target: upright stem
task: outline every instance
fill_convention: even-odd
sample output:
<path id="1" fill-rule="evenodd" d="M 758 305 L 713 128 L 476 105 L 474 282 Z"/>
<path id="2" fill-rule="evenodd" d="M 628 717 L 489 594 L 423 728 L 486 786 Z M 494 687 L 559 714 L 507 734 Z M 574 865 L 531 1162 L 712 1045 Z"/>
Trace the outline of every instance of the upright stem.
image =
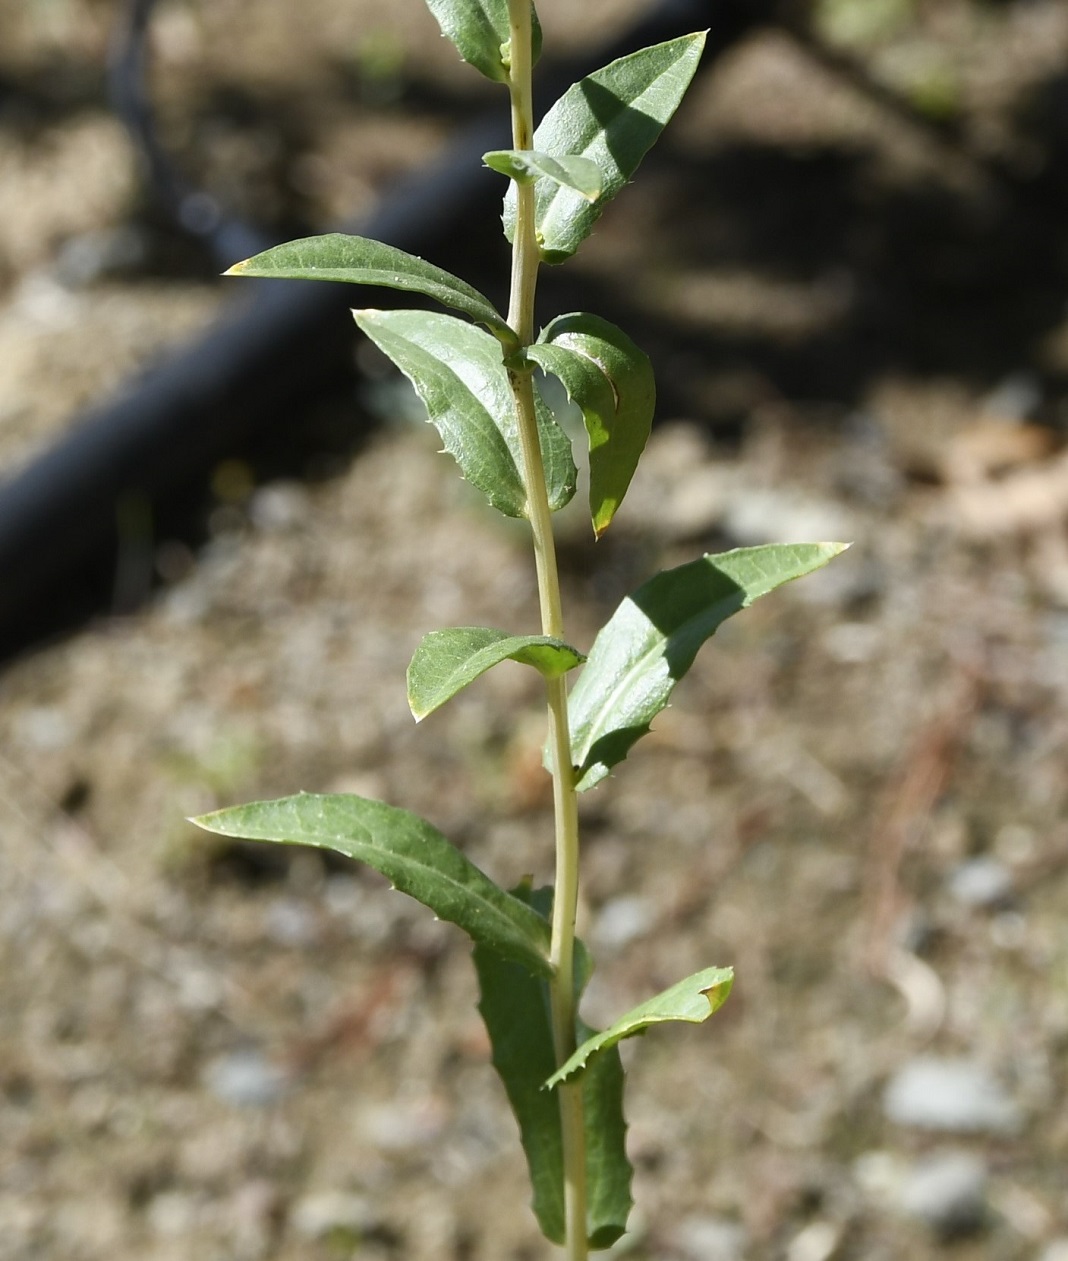
<path id="1" fill-rule="evenodd" d="M 558 1066 L 575 1050 L 574 946 L 579 857 L 577 803 L 571 759 L 566 686 L 562 678 L 547 682 L 548 714 L 556 844 L 556 872 L 551 947 L 554 975 L 550 985 L 552 1028 Z M 552 524 L 534 406 L 532 375 L 529 371 L 512 371 L 511 380 L 515 396 L 529 518 L 534 546 L 543 634 L 563 636 L 562 608 Z M 566 1251 L 568 1261 L 587 1261 L 585 1135 L 581 1084 L 558 1086 L 563 1144 Z M 509 322 L 524 347 L 534 340 L 534 299 L 539 258 L 536 236 L 534 185 L 516 184 L 517 200 L 513 248 Z M 510 42 L 510 90 L 514 149 L 531 149 L 533 135 L 531 21 L 531 0 L 509 0 Z"/>

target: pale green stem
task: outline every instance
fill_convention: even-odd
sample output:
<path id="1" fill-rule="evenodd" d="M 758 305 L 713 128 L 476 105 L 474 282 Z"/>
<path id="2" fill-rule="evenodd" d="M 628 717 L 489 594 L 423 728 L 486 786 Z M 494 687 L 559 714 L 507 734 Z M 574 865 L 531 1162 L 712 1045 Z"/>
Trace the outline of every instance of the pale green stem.
<path id="1" fill-rule="evenodd" d="M 556 873 L 550 958 L 555 970 L 550 986 L 552 1026 L 557 1064 L 562 1064 L 575 1049 L 574 946 L 579 857 L 577 802 L 571 759 L 566 683 L 561 677 L 547 682 L 550 764 L 553 779 L 556 846 Z M 528 370 L 510 373 L 516 403 L 527 505 L 534 545 L 543 633 L 558 638 L 563 636 L 562 611 L 553 530 L 535 413 L 532 376 Z M 568 1261 L 584 1261 L 588 1258 L 586 1216 L 585 1135 L 581 1084 L 559 1086 L 564 1168 L 565 1248 Z M 518 184 L 509 315 L 509 322 L 524 347 L 534 339 L 534 298 L 539 260 L 536 236 L 533 184 Z M 509 0 L 510 40 L 510 87 L 514 149 L 531 149 L 533 133 L 531 27 L 531 0 Z"/>

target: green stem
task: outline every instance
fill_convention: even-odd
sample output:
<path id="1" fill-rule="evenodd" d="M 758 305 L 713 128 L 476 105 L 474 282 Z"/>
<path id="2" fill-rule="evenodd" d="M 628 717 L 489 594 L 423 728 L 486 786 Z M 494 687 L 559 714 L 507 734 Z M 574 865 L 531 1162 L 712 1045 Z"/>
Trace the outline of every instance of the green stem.
<path id="1" fill-rule="evenodd" d="M 572 766 L 566 684 L 562 678 L 547 682 L 550 763 L 553 781 L 556 848 L 556 871 L 551 946 L 554 975 L 549 987 L 556 1064 L 562 1064 L 576 1048 L 576 1014 L 574 976 L 574 944 L 578 889 L 579 848 L 577 803 Z M 531 371 L 510 372 L 516 403 L 527 504 L 535 554 L 543 634 L 563 638 L 562 609 L 554 538 L 535 412 Z M 568 1261 L 586 1261 L 588 1255 L 586 1217 L 585 1132 L 581 1084 L 559 1086 L 564 1171 L 565 1249 Z M 516 184 L 517 204 L 508 321 L 524 347 L 534 340 L 534 299 L 539 262 L 533 184 Z M 514 149 L 531 149 L 533 132 L 531 28 L 531 0 L 509 0 L 510 42 L 510 89 Z"/>

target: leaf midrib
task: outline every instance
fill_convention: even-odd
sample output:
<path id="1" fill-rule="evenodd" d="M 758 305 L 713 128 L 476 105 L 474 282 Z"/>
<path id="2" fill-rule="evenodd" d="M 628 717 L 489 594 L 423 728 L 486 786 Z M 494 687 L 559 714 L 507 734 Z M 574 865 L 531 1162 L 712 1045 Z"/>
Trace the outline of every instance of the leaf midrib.
<path id="1" fill-rule="evenodd" d="M 602 714 L 610 712 L 616 699 L 651 658 L 664 655 L 664 648 L 677 635 L 706 612 L 710 613 L 716 608 L 728 602 L 728 597 L 724 596 L 701 613 L 695 614 L 680 623 L 667 635 L 647 649 L 634 661 L 613 688 L 607 700 L 600 708 Z M 591 769 L 586 763 L 594 743 L 608 733 L 604 728 L 603 721 L 599 721 L 583 742 L 585 750 L 579 769 L 585 774 Z M 628 598 L 628 602 L 636 608 L 656 636 L 655 625 L 641 609 L 633 599 Z"/>
<path id="2" fill-rule="evenodd" d="M 550 222 L 560 197 L 569 191 L 556 184 L 552 190 L 539 217 L 539 227 L 546 239 L 556 235 Z M 615 117 L 625 109 L 633 109 L 640 113 L 645 113 L 639 107 L 658 84 L 674 70 L 685 55 L 685 51 L 671 62 L 643 91 L 639 96 L 630 101 L 622 102 L 622 107 Z M 607 168 L 602 165 L 602 172 L 605 176 L 601 200 L 608 200 L 618 191 L 625 179 L 617 162 L 609 153 L 610 163 Z M 574 155 L 589 158 L 589 151 L 594 148 L 599 138 L 607 133 L 608 128 L 597 125 L 594 119 L 595 128 L 590 138 L 582 140 L 583 148 Z M 648 114 L 649 118 L 662 127 L 661 120 L 654 114 Z M 596 75 L 589 76 L 602 87 Z M 538 145 L 538 136 L 535 132 L 534 143 Z M 596 208 L 589 205 L 588 209 L 592 211 Z M 561 156 L 557 152 L 552 156 Z M 551 148 L 545 151 L 552 153 Z"/>
<path id="3" fill-rule="evenodd" d="M 376 845 L 373 838 L 366 840 L 355 840 L 350 836 L 341 835 L 332 832 L 314 832 L 316 846 L 334 848 L 336 852 L 345 853 L 344 849 L 336 848 L 342 843 L 361 847 L 373 853 L 391 855 L 406 866 L 414 869 L 416 873 L 429 874 L 440 882 L 445 882 L 466 900 L 472 899 L 486 908 L 496 921 L 505 925 L 513 933 L 526 931 L 511 919 L 503 909 L 488 898 L 485 893 L 464 883 L 455 876 L 414 857 Z M 551 976 L 552 970 L 547 957 L 536 949 L 531 952 L 544 966 L 546 970 L 542 975 Z M 371 836 L 365 825 L 359 825 L 367 836 Z M 479 872 L 479 877 L 488 881 L 488 877 Z M 457 920 L 448 920 L 462 928 Z M 287 843 L 287 838 L 280 838 L 281 843 Z M 488 949 L 494 949 L 491 944 L 485 943 Z M 517 900 L 518 907 L 524 905 Z M 471 870 L 478 871 L 472 864 Z M 254 836 L 247 839 L 261 839 Z M 359 861 L 367 862 L 365 857 Z M 366 864 L 375 867 L 373 863 Z"/>

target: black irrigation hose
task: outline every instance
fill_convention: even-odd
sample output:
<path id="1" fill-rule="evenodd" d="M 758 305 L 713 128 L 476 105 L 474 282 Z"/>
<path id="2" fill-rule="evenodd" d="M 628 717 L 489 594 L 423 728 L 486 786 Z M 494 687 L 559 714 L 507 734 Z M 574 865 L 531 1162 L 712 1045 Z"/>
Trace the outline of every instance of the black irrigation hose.
<path id="1" fill-rule="evenodd" d="M 0 658 L 28 646 L 34 634 L 55 633 L 47 612 L 95 559 L 115 554 L 118 512 L 131 498 L 159 509 L 244 438 L 319 391 L 323 380 L 351 361 L 352 325 L 348 309 L 361 301 L 351 286 L 243 281 L 246 292 L 217 324 L 113 399 L 86 412 L 73 423 L 69 435 L 0 489 Z M 384 197 L 376 212 L 348 229 L 441 260 L 447 238 L 470 230 L 473 214 L 499 194 L 499 179 L 480 167 L 481 153 L 508 143 L 497 118 L 468 127 L 440 160 Z M 156 192 L 186 228 L 206 240 L 222 264 L 230 263 L 267 244 L 245 226 L 217 212 L 195 216 L 211 204 L 177 177 L 156 141 L 144 83 L 143 35 L 152 0 L 133 0 L 128 16 L 126 75 L 120 75 L 116 97 L 144 159 Z M 704 27 L 712 27 L 706 65 L 744 34 L 773 15 L 773 0 L 663 0 L 616 42 L 580 63 L 549 67 L 540 83 L 542 99 L 551 99 L 574 79 L 626 51 Z"/>

